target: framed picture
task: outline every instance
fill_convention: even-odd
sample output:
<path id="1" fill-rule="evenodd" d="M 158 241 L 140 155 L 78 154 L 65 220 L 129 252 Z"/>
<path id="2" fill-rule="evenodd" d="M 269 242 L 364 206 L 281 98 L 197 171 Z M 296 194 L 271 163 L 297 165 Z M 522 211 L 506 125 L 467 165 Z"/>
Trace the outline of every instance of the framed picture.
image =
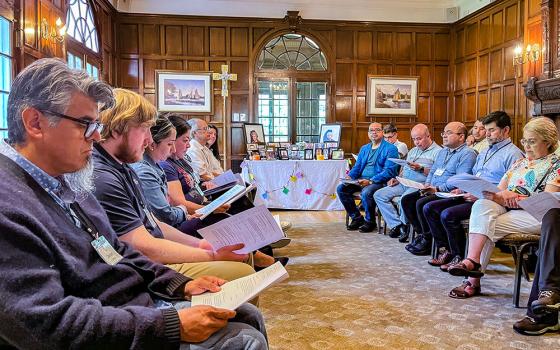
<path id="1" fill-rule="evenodd" d="M 267 160 L 272 160 L 276 159 L 276 153 L 274 148 L 267 148 L 266 152 L 266 156 Z"/>
<path id="2" fill-rule="evenodd" d="M 313 150 L 311 149 L 305 149 L 304 154 L 304 160 L 313 160 L 314 158 Z"/>
<path id="3" fill-rule="evenodd" d="M 319 142 L 322 143 L 335 143 L 337 147 L 340 141 L 341 131 L 341 124 L 322 124 L 320 128 L 320 137 Z"/>
<path id="4" fill-rule="evenodd" d="M 246 142 L 248 144 L 265 144 L 264 129 L 262 124 L 248 123 L 244 123 L 243 126 Z"/>
<path id="5" fill-rule="evenodd" d="M 315 156 L 315 159 L 319 158 L 317 157 L 320 156 L 324 156 L 324 152 L 323 148 L 315 148 L 314 152 Z"/>
<path id="6" fill-rule="evenodd" d="M 155 70 L 156 80 L 156 106 L 158 111 L 187 113 L 193 115 L 213 114 L 213 87 L 212 72 L 192 72 L 161 70 Z"/>
<path id="7" fill-rule="evenodd" d="M 333 150 L 331 154 L 331 159 L 336 160 L 343 160 L 344 158 L 344 154 L 343 150 L 339 149 L 335 150 Z"/>
<path id="8" fill-rule="evenodd" d="M 279 159 L 284 160 L 288 160 L 289 158 L 288 154 L 288 150 L 285 148 L 282 147 L 278 148 L 278 155 Z"/>
<path id="9" fill-rule="evenodd" d="M 367 115 L 417 115 L 418 77 L 388 76 L 383 76 L 367 75 L 367 94 L 366 101 Z"/>
<path id="10" fill-rule="evenodd" d="M 249 144 L 245 145 L 247 146 L 247 151 L 259 150 L 258 149 L 258 144 Z"/>

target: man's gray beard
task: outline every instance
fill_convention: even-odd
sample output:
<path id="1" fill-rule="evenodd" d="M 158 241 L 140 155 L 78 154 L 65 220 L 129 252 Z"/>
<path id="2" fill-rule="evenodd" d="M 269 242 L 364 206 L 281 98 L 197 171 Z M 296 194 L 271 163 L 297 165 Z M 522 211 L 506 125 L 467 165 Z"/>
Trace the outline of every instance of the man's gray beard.
<path id="1" fill-rule="evenodd" d="M 81 169 L 73 173 L 68 173 L 64 175 L 64 178 L 67 186 L 73 191 L 76 196 L 76 200 L 79 201 L 85 199 L 86 196 L 94 191 L 95 187 L 93 180 L 93 174 L 94 168 L 93 157 L 90 156 L 85 166 Z"/>

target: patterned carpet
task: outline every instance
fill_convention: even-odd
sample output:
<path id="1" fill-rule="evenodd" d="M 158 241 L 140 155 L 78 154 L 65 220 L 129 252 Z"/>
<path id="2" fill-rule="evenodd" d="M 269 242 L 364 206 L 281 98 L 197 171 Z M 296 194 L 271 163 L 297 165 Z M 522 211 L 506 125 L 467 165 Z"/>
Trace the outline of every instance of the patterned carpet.
<path id="1" fill-rule="evenodd" d="M 466 300 L 455 300 L 447 296 L 448 291 L 461 283 L 461 279 L 442 272 L 427 264 L 427 257 L 416 257 L 404 250 L 404 246 L 395 239 L 375 233 L 346 232 L 342 213 L 298 212 L 280 212 L 282 220 L 290 220 L 294 225 L 289 232 L 292 242 L 288 247 L 276 251 L 276 255 L 290 255 L 288 270 L 291 278 L 261 294 L 260 305 L 266 319 L 272 349 L 459 349 L 464 350 L 487 349 L 560 349 L 560 333 L 537 337 L 524 337 L 513 332 L 512 323 L 524 316 L 525 310 L 513 308 L 511 297 L 513 280 L 512 257 L 498 252 L 490 265 L 487 278 L 482 281 L 482 296 Z M 530 283 L 523 281 L 522 305 L 526 304 Z"/>

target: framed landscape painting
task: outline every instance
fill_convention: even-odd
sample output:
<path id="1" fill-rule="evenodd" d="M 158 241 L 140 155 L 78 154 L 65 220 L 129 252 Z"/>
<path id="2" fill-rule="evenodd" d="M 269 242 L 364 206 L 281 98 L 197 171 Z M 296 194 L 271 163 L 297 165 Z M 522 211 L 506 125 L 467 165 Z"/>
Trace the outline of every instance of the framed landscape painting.
<path id="1" fill-rule="evenodd" d="M 156 106 L 158 111 L 171 112 L 177 112 L 193 114 L 213 114 L 213 81 L 211 72 L 192 72 L 176 71 L 156 70 Z"/>
<path id="2" fill-rule="evenodd" d="M 367 115 L 417 115 L 418 77 L 383 76 L 367 75 Z"/>

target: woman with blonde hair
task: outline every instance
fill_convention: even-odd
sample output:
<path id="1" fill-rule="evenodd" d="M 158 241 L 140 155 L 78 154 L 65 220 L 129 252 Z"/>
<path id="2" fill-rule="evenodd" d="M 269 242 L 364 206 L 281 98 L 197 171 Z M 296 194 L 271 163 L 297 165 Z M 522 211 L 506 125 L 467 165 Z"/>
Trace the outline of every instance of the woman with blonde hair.
<path id="1" fill-rule="evenodd" d="M 527 156 L 515 162 L 503 177 L 498 186 L 500 193 L 485 193 L 485 198 L 477 200 L 473 205 L 469 224 L 469 246 L 467 258 L 455 265 L 449 267 L 448 271 L 451 275 L 468 277 L 462 285 L 450 290 L 449 297 L 463 299 L 480 294 L 480 279 L 483 275 L 491 256 L 495 242 L 512 233 L 540 234 L 541 223 L 524 210 L 521 210 L 518 203 L 532 194 L 540 192 L 560 192 L 559 176 L 560 170 L 560 162 L 558 156 L 554 153 L 558 145 L 558 132 L 553 122 L 549 118 L 542 117 L 533 119 L 524 126 L 522 143 Z"/>

